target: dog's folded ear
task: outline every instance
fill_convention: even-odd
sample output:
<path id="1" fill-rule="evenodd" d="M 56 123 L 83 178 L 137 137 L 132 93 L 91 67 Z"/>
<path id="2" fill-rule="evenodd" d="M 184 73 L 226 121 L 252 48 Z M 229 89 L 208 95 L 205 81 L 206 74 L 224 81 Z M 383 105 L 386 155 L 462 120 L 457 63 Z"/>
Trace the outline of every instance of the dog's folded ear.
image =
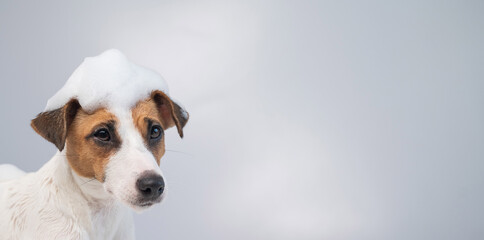
<path id="1" fill-rule="evenodd" d="M 76 99 L 71 99 L 67 104 L 60 108 L 54 110 L 43 112 L 37 115 L 37 117 L 31 121 L 31 125 L 34 130 L 40 135 L 47 140 L 52 143 L 61 151 L 64 149 L 66 139 L 67 135 L 68 129 L 75 117 L 80 107 L 81 107 L 79 103 Z"/>
<path id="2" fill-rule="evenodd" d="M 188 120 L 189 116 L 188 112 L 187 112 L 181 107 L 176 103 L 169 98 L 164 92 L 157 90 L 152 92 L 151 96 L 153 100 L 154 100 L 158 107 L 159 113 L 162 120 L 163 127 L 167 129 L 171 127 L 176 126 L 179 134 L 183 139 L 183 128 L 186 124 Z"/>

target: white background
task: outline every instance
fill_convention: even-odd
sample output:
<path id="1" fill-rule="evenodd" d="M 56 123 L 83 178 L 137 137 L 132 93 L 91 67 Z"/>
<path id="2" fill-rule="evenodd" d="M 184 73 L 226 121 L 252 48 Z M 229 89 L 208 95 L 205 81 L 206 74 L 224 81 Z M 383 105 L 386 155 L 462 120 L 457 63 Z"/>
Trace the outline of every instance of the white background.
<path id="1" fill-rule="evenodd" d="M 55 147 L 34 133 L 28 122 L 44 108 L 46 102 L 64 83 L 84 57 L 96 55 L 109 48 L 118 48 L 136 63 L 155 69 L 164 76 L 170 86 L 171 95 L 185 105 L 191 115 L 182 141 L 173 129 L 167 133 L 167 151 L 161 166 L 168 184 L 168 195 L 163 204 L 135 217 L 138 239 L 484 239 L 484 1 L 412 1 L 397 3 L 386 1 L 13 1 L 0 0 L 0 150 L 0 163 L 13 163 L 28 171 L 35 171 L 55 153 Z"/>

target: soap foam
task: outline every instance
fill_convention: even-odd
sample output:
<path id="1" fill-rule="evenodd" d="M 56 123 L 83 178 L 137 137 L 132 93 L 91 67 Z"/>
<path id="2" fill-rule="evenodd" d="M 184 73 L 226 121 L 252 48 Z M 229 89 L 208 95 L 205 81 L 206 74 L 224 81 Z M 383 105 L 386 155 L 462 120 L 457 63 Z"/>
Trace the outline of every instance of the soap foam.
<path id="1" fill-rule="evenodd" d="M 53 110 L 64 106 L 70 100 L 74 98 L 78 100 L 83 109 L 87 111 L 92 111 L 102 107 L 110 109 L 115 108 L 131 109 L 139 100 L 146 99 L 153 90 L 160 90 L 168 95 L 168 85 L 160 75 L 152 70 L 142 67 L 131 62 L 127 58 L 123 53 L 116 49 L 110 49 L 95 57 L 87 57 L 73 73 L 62 88 L 52 97 L 48 101 L 45 111 Z"/>

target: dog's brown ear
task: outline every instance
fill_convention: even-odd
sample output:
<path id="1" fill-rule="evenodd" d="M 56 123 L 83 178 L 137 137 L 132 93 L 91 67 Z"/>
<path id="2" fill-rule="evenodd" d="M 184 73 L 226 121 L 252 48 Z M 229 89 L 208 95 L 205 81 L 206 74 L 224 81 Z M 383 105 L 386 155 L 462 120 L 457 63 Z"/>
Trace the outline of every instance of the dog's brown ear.
<path id="1" fill-rule="evenodd" d="M 152 92 L 151 96 L 157 105 L 159 110 L 160 118 L 162 119 L 163 123 L 162 123 L 166 129 L 171 127 L 176 126 L 179 134 L 182 139 L 183 137 L 183 128 L 186 124 L 188 120 L 189 116 L 188 112 L 187 112 L 177 104 L 170 99 L 164 92 L 157 90 Z"/>
<path id="2" fill-rule="evenodd" d="M 76 99 L 71 99 L 67 104 L 60 108 L 54 110 L 43 112 L 37 115 L 37 117 L 31 121 L 31 125 L 34 130 L 40 135 L 47 140 L 52 143 L 61 151 L 64 149 L 68 129 L 75 117 L 79 108 L 81 107 L 79 103 Z"/>

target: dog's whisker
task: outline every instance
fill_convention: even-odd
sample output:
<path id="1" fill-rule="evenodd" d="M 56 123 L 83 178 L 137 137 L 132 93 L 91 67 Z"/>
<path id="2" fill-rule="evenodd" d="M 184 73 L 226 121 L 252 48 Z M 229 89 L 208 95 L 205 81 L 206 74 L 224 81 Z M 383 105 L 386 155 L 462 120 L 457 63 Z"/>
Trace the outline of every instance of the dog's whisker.
<path id="1" fill-rule="evenodd" d="M 96 180 L 96 178 L 90 178 L 92 179 L 88 180 L 81 184 L 82 185 L 83 185 L 90 182 L 94 180 Z"/>
<path id="2" fill-rule="evenodd" d="M 180 151 L 174 150 L 170 150 L 166 149 L 166 151 L 171 152 L 183 154 L 191 156 L 194 156 L 192 154 Z"/>

